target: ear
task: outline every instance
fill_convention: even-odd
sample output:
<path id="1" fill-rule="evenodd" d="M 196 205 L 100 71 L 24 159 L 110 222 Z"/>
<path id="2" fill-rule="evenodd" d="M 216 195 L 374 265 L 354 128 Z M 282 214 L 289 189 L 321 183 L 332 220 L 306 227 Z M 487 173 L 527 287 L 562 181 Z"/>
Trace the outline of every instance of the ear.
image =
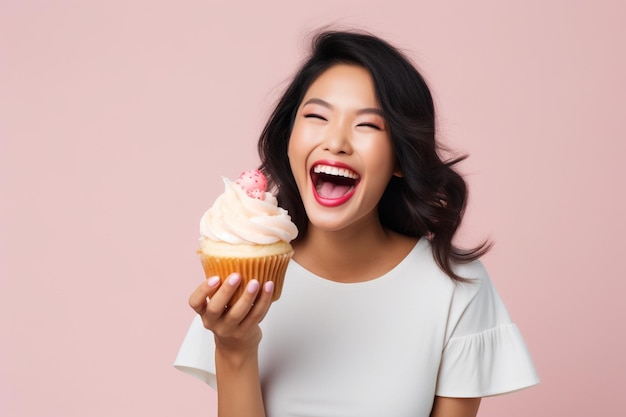
<path id="1" fill-rule="evenodd" d="M 397 177 L 402 178 L 404 177 L 404 173 L 402 172 L 400 168 L 398 168 L 393 172 L 393 176 Z"/>

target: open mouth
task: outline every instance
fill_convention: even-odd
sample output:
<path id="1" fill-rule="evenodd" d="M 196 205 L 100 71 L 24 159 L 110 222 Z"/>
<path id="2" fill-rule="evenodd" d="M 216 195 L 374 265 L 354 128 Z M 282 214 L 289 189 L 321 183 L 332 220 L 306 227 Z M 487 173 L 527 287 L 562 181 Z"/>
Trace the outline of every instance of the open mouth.
<path id="1" fill-rule="evenodd" d="M 334 205 L 341 204 L 346 201 L 353 193 L 361 177 L 355 172 L 349 168 L 320 164 L 316 164 L 311 171 L 311 177 L 314 185 L 316 197 L 321 204 L 328 205 Z"/>

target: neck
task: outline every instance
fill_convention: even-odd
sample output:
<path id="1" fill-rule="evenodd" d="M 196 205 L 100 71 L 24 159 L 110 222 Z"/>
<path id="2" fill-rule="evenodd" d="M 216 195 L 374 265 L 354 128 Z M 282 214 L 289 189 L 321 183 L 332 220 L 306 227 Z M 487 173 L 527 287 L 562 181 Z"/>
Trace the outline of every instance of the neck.
<path id="1" fill-rule="evenodd" d="M 310 224 L 306 236 L 294 245 L 295 252 L 294 260 L 307 269 L 317 275 L 333 281 L 344 282 L 359 282 L 374 279 L 386 273 L 405 257 L 415 243 L 415 239 L 406 237 L 385 229 L 380 223 L 366 225 L 359 225 L 338 231 L 321 230 Z"/>

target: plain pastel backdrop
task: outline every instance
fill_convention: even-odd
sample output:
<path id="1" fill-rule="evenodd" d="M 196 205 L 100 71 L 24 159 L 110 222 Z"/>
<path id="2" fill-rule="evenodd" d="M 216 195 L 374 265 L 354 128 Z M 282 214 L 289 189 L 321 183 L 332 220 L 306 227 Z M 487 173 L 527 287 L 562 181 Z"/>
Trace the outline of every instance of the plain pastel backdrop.
<path id="1" fill-rule="evenodd" d="M 220 175 L 232 176 L 257 164 L 256 141 L 266 117 L 305 52 L 310 32 L 328 24 L 370 30 L 402 48 L 423 72 L 436 96 L 442 141 L 471 156 L 461 167 L 471 187 L 470 205 L 458 243 L 473 243 L 489 237 L 497 244 L 483 260 L 529 346 L 542 382 L 534 388 L 483 400 L 479 416 L 624 416 L 622 390 L 626 386 L 624 274 L 626 114 L 625 3 L 621 1 L 528 0 L 522 1 L 287 1 L 0 1 L 0 415 L 10 417 L 216 416 L 215 395 L 206 385 L 173 369 L 172 362 L 193 315 L 186 297 L 204 279 L 196 254 L 199 218 L 222 189 Z"/>

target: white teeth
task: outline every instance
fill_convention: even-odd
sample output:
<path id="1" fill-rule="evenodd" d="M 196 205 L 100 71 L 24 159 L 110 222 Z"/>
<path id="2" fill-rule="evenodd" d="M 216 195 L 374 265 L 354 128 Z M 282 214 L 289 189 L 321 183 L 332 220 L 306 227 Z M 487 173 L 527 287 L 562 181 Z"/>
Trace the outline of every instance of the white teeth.
<path id="1" fill-rule="evenodd" d="M 359 175 L 354 172 L 350 170 L 345 168 L 341 168 L 325 165 L 316 165 L 313 171 L 318 174 L 323 173 L 328 175 L 339 176 L 347 178 L 355 179 L 355 180 L 359 178 Z"/>

